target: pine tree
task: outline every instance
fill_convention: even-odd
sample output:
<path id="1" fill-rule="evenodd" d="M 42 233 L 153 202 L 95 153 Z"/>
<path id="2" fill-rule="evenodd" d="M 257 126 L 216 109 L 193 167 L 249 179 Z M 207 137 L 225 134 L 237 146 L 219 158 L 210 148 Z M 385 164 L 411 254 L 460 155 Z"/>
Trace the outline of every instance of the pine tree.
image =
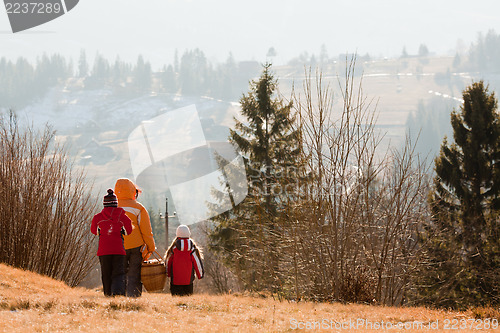
<path id="1" fill-rule="evenodd" d="M 143 91 L 150 92 L 151 88 L 152 79 L 152 75 L 151 66 L 149 62 L 144 61 L 143 56 L 139 54 L 136 66 L 134 69 L 134 85 L 139 91 Z"/>
<path id="2" fill-rule="evenodd" d="M 203 95 L 207 92 L 208 88 L 207 83 L 207 77 L 208 65 L 206 57 L 201 49 L 194 49 L 196 50 L 187 51 L 182 55 L 180 64 L 179 75 L 179 83 L 182 94 L 187 95 L 194 95 L 198 96 Z"/>
<path id="3" fill-rule="evenodd" d="M 172 65 L 167 66 L 169 67 L 164 67 L 162 78 L 162 86 L 165 92 L 170 93 L 176 93 L 177 91 L 177 82 L 176 75 L 175 73 Z"/>
<path id="4" fill-rule="evenodd" d="M 85 87 L 88 89 L 92 89 L 101 88 L 109 81 L 110 77 L 111 69 L 108 60 L 98 53 L 96 54 L 90 76 L 86 77 L 85 82 Z"/>
<path id="5" fill-rule="evenodd" d="M 500 240 L 498 214 L 500 207 L 500 122 L 495 95 L 480 81 L 472 84 L 463 93 L 464 103 L 459 112 L 453 111 L 451 115 L 454 143 L 448 144 L 446 138 L 441 147 L 440 155 L 435 159 L 435 172 L 434 187 L 430 195 L 430 202 L 434 220 L 425 228 L 424 239 L 426 241 L 432 266 L 430 271 L 425 275 L 424 282 L 427 287 L 422 289 L 425 301 L 444 306 L 463 307 L 488 303 L 500 304 L 500 255 L 499 248 Z"/>
<path id="6" fill-rule="evenodd" d="M 283 210 L 283 196 L 292 195 L 285 191 L 286 185 L 290 180 L 290 172 L 296 164 L 295 157 L 298 153 L 299 131 L 293 129 L 293 118 L 291 114 L 292 102 L 285 103 L 281 98 L 275 97 L 277 82 L 271 72 L 271 64 L 266 64 L 259 79 L 252 82 L 250 91 L 240 99 L 242 116 L 246 118 L 244 122 L 236 120 L 235 128 L 230 131 L 230 141 L 238 148 L 244 157 L 249 188 L 246 199 L 231 210 L 214 218 L 215 227 L 211 235 L 213 248 L 221 253 L 230 267 L 234 270 L 245 287 L 252 290 L 275 290 L 279 283 L 277 274 L 279 247 L 278 241 L 280 232 L 276 227 L 276 222 Z"/>
<path id="7" fill-rule="evenodd" d="M 126 80 L 130 70 L 130 65 L 122 61 L 119 56 L 117 56 L 111 70 L 112 79 L 113 85 L 117 87 L 123 84 Z"/>
<path id="8" fill-rule="evenodd" d="M 80 54 L 78 66 L 78 77 L 82 78 L 87 76 L 88 74 L 88 70 L 89 70 L 87 61 L 86 56 L 85 50 L 83 48 L 80 52 Z"/>

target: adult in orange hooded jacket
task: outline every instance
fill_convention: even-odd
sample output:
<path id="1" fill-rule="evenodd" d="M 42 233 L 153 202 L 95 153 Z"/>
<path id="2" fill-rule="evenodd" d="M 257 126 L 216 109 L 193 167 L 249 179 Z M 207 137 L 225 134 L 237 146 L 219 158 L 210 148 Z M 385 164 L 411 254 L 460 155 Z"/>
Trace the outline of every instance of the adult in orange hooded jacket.
<path id="1" fill-rule="evenodd" d="M 145 245 L 149 254 L 155 251 L 155 244 L 152 231 L 149 215 L 144 206 L 137 201 L 137 197 L 140 191 L 136 185 L 130 180 L 126 178 L 119 178 L 115 185 L 115 193 L 118 199 L 118 206 L 124 209 L 127 216 L 131 219 L 133 228 L 132 232 L 128 235 L 124 236 L 124 245 L 126 253 L 125 261 L 126 275 L 126 295 L 130 297 L 138 297 L 142 295 L 141 270 L 143 256 L 142 258 L 141 247 Z"/>

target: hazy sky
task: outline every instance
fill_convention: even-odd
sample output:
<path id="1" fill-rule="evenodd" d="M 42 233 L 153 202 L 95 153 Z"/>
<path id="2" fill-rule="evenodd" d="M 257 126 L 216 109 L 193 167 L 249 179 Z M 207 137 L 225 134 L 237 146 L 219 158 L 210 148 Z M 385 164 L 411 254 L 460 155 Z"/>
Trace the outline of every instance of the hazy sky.
<path id="1" fill-rule="evenodd" d="M 405 45 L 408 53 L 416 54 L 421 43 L 426 44 L 430 52 L 441 54 L 453 53 L 460 38 L 465 46 L 476 40 L 478 32 L 486 33 L 491 28 L 500 34 L 500 0 L 345 0 L 339 1 L 301 0 L 276 1 L 270 0 L 255 0 L 249 1 L 227 0 L 80 0 L 79 4 L 67 14 L 53 21 L 25 32 L 12 34 L 5 10 L 0 10 L 0 55 L 11 58 L 22 55 L 32 59 L 37 55 L 57 52 L 77 58 L 81 48 L 86 49 L 88 57 L 92 60 L 97 50 L 112 60 L 118 55 L 124 60 L 135 61 L 139 53 L 152 62 L 154 69 L 165 63 L 171 63 L 175 49 L 181 54 L 185 49 L 200 48 L 209 58 L 224 61 L 231 51 L 237 60 L 254 60 L 263 61 L 269 47 L 274 46 L 279 57 L 277 62 L 290 59 L 305 51 L 318 54 L 323 43 L 330 56 L 345 52 L 369 53 L 373 56 L 399 56 Z"/>

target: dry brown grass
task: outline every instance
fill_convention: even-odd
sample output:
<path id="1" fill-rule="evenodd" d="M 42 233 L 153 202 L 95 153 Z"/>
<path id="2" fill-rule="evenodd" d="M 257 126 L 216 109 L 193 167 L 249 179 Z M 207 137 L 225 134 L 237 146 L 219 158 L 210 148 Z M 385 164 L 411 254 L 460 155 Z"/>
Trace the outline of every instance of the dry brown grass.
<path id="1" fill-rule="evenodd" d="M 189 297 L 172 297 L 168 294 L 152 294 L 144 293 L 141 298 L 133 299 L 124 297 L 108 298 L 104 297 L 101 291 L 69 287 L 62 282 L 0 264 L 0 332 L 172 332 L 177 331 L 192 332 L 294 332 L 294 320 L 301 321 L 305 326 L 306 322 L 322 321 L 355 322 L 360 318 L 375 323 L 419 322 L 427 323 L 439 321 L 440 329 L 431 332 L 445 331 L 443 326 L 446 319 L 467 319 L 486 315 L 499 317 L 500 313 L 498 309 L 484 308 L 463 312 L 457 312 L 406 307 L 396 308 L 352 304 L 348 305 L 304 302 L 297 303 L 279 302 L 270 298 L 263 298 L 233 295 L 216 296 L 200 294 Z M 362 332 L 383 330 L 349 329 L 325 329 L 332 332 Z M 428 332 L 429 330 L 417 327 L 413 329 L 405 329 L 404 332 Z M 457 330 L 461 332 L 471 332 L 475 330 Z"/>

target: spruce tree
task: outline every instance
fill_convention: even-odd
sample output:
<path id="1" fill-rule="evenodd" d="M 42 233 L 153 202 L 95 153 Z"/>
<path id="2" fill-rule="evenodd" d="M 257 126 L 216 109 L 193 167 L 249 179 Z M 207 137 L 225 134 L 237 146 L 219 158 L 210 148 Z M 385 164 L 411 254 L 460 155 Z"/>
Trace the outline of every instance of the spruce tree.
<path id="1" fill-rule="evenodd" d="M 84 49 L 83 48 L 80 52 L 80 54 L 78 66 L 78 77 L 82 78 L 87 76 L 88 74 L 89 69 L 86 57 L 86 54 Z"/>
<path id="2" fill-rule="evenodd" d="M 499 153 L 500 133 L 500 122 L 495 95 L 481 81 L 474 83 L 463 91 L 464 102 L 459 111 L 454 110 L 451 115 L 454 142 L 449 144 L 446 139 L 441 146 L 440 154 L 435 160 L 435 172 L 434 185 L 429 197 L 433 219 L 425 228 L 423 239 L 429 254 L 430 266 L 428 271 L 424 272 L 420 292 L 424 302 L 437 305 L 461 308 L 487 303 L 500 304 L 500 255 L 499 248 L 500 240 L 498 214 L 500 207 L 499 203 L 500 185 L 500 157 Z"/>
<path id="3" fill-rule="evenodd" d="M 286 191 L 287 185 L 291 182 L 296 164 L 295 158 L 298 154 L 299 131 L 293 128 L 293 118 L 291 114 L 292 102 L 286 102 L 276 96 L 277 82 L 272 73 L 270 64 L 266 64 L 259 79 L 251 83 L 250 91 L 240 99 L 243 121 L 236 120 L 235 129 L 231 129 L 229 140 L 241 153 L 245 162 L 248 186 L 248 195 L 242 202 L 231 210 L 214 218 L 215 227 L 211 234 L 212 248 L 221 254 L 231 269 L 235 272 L 245 288 L 253 290 L 275 290 L 279 284 L 277 273 L 279 262 L 279 241 L 280 232 L 276 226 L 276 222 L 284 210 L 284 196 L 294 195 Z"/>
<path id="4" fill-rule="evenodd" d="M 133 81 L 136 88 L 140 91 L 144 91 L 149 93 L 151 89 L 152 79 L 152 75 L 151 66 L 149 62 L 144 61 L 143 56 L 139 54 L 136 66 L 134 70 L 134 76 Z"/>

